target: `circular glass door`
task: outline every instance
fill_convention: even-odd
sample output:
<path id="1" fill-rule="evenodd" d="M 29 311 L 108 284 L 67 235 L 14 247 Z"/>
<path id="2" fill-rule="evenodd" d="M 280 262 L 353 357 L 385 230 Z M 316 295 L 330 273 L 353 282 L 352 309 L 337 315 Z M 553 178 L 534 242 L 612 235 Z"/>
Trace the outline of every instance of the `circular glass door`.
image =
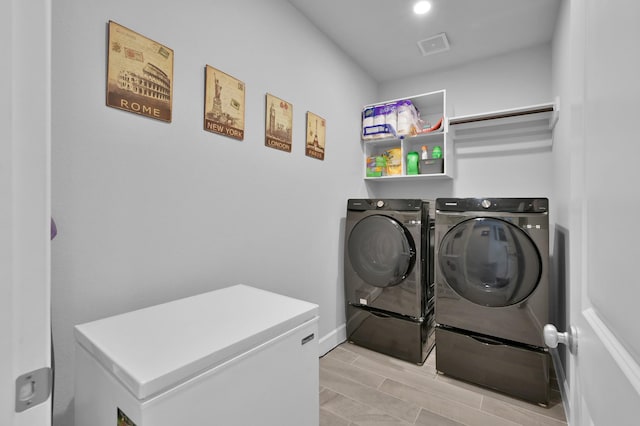
<path id="1" fill-rule="evenodd" d="M 489 218 L 474 218 L 459 223 L 447 232 L 440 243 L 438 259 L 440 271 L 447 284 L 460 296 L 477 304 L 490 307 L 500 307 L 516 304 L 527 298 L 537 286 L 541 275 L 542 263 L 539 253 L 530 237 L 518 227 L 504 220 Z"/>
<path id="2" fill-rule="evenodd" d="M 381 215 L 373 215 L 365 218 L 357 223 L 350 233 L 348 243 L 348 255 L 352 265 L 358 276 L 368 284 L 378 287 L 387 287 L 395 285 L 401 282 L 411 270 L 415 262 L 416 249 L 413 239 L 407 230 L 398 222 L 392 218 Z"/>

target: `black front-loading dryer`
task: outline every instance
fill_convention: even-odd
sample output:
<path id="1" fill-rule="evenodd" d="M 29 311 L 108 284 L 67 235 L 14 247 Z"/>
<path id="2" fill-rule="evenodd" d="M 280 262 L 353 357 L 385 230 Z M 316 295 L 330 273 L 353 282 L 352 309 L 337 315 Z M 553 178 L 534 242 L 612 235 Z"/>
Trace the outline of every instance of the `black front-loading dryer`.
<path id="1" fill-rule="evenodd" d="M 347 338 L 354 343 L 401 359 L 422 364 L 433 345 L 433 307 L 434 293 L 432 268 L 433 262 L 433 217 L 434 207 L 432 202 L 416 199 L 348 199 L 345 235 L 345 254 L 344 269 L 345 295 L 347 307 Z"/>
<path id="2" fill-rule="evenodd" d="M 549 308 L 549 233 L 548 200 L 544 198 L 442 198 L 437 200 L 436 223 L 436 319 L 439 324 L 533 346 L 545 347 L 542 330 L 545 324 L 550 323 Z"/>
<path id="3" fill-rule="evenodd" d="M 436 295 L 436 368 L 439 372 L 544 405 L 549 401 L 551 360 L 543 340 L 543 326 L 550 322 L 549 299 L 549 235 L 548 198 L 439 198 L 436 202 L 436 248 L 435 271 Z"/>

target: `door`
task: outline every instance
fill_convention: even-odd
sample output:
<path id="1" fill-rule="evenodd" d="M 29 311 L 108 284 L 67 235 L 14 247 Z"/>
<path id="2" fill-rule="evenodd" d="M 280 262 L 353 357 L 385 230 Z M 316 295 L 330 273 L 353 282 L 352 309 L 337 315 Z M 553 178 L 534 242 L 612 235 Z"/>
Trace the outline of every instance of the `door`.
<path id="1" fill-rule="evenodd" d="M 396 220 L 390 217 L 382 215 L 373 215 L 365 218 L 356 224 L 349 235 L 348 244 L 348 254 L 353 268 L 363 281 L 373 286 L 384 288 L 399 284 L 413 268 L 416 260 L 416 247 L 412 237 L 405 227 Z"/>
<path id="2" fill-rule="evenodd" d="M 0 424 L 10 426 L 47 426 L 51 424 L 50 371 L 50 263 L 49 259 L 50 197 L 49 187 L 50 111 L 50 0 L 24 1 L 14 0 L 5 2 L 0 18 L 0 47 L 3 57 L 0 63 L 0 82 L 2 97 L 0 101 L 0 340 L 2 347 L 0 351 Z M 17 404 L 16 393 L 20 396 Z"/>
<path id="3" fill-rule="evenodd" d="M 573 212 L 570 218 L 570 321 L 578 330 L 577 356 L 570 356 L 570 424 L 578 426 L 601 425 L 637 425 L 640 417 L 640 335 L 637 326 L 640 322 L 640 296 L 638 250 L 640 231 L 637 214 L 640 208 L 637 185 L 640 181 L 638 123 L 640 115 L 640 59 L 636 42 L 640 39 L 640 3 L 623 0 L 572 0 L 570 24 L 572 37 L 572 81 L 575 96 L 570 107 L 573 153 L 571 160 L 571 185 Z"/>
<path id="4" fill-rule="evenodd" d="M 539 252 L 531 238 L 521 229 L 505 220 L 487 217 L 479 217 L 466 220 L 456 225 L 444 235 L 440 244 L 438 261 L 443 280 L 459 295 L 465 299 L 480 306 L 493 307 L 505 307 L 520 303 L 526 299 L 535 289 L 539 282 L 542 274 L 542 260 Z"/>
<path id="5" fill-rule="evenodd" d="M 368 215 L 358 220 L 348 233 L 346 244 L 345 273 L 348 304 L 364 306 L 416 318 L 424 316 L 425 310 L 424 289 L 420 257 L 421 231 L 420 214 L 413 212 L 407 215 L 399 213 L 395 217 L 379 214 Z"/>

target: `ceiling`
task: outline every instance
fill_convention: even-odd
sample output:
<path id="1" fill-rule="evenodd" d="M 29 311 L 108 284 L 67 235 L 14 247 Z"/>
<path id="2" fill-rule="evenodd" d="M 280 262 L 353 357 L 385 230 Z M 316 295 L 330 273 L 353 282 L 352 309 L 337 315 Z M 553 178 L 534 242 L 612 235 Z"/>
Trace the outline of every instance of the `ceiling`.
<path id="1" fill-rule="evenodd" d="M 419 16 L 412 13 L 414 0 L 289 0 L 298 10 L 354 60 L 373 78 L 379 83 L 459 65 L 472 61 L 487 58 L 551 41 L 561 0 L 431 0 L 432 8 L 428 14 Z M 451 50 L 423 56 L 417 42 L 445 32 Z"/>

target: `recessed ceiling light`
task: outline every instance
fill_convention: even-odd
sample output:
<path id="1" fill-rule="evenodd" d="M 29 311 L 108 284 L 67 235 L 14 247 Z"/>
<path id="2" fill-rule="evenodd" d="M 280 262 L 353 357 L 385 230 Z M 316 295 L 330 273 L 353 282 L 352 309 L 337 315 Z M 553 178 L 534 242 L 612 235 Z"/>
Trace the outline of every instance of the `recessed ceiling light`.
<path id="1" fill-rule="evenodd" d="M 413 10 L 415 14 L 426 14 L 431 8 L 431 4 L 427 1 L 418 1 L 418 2 L 414 4 L 414 6 Z"/>

